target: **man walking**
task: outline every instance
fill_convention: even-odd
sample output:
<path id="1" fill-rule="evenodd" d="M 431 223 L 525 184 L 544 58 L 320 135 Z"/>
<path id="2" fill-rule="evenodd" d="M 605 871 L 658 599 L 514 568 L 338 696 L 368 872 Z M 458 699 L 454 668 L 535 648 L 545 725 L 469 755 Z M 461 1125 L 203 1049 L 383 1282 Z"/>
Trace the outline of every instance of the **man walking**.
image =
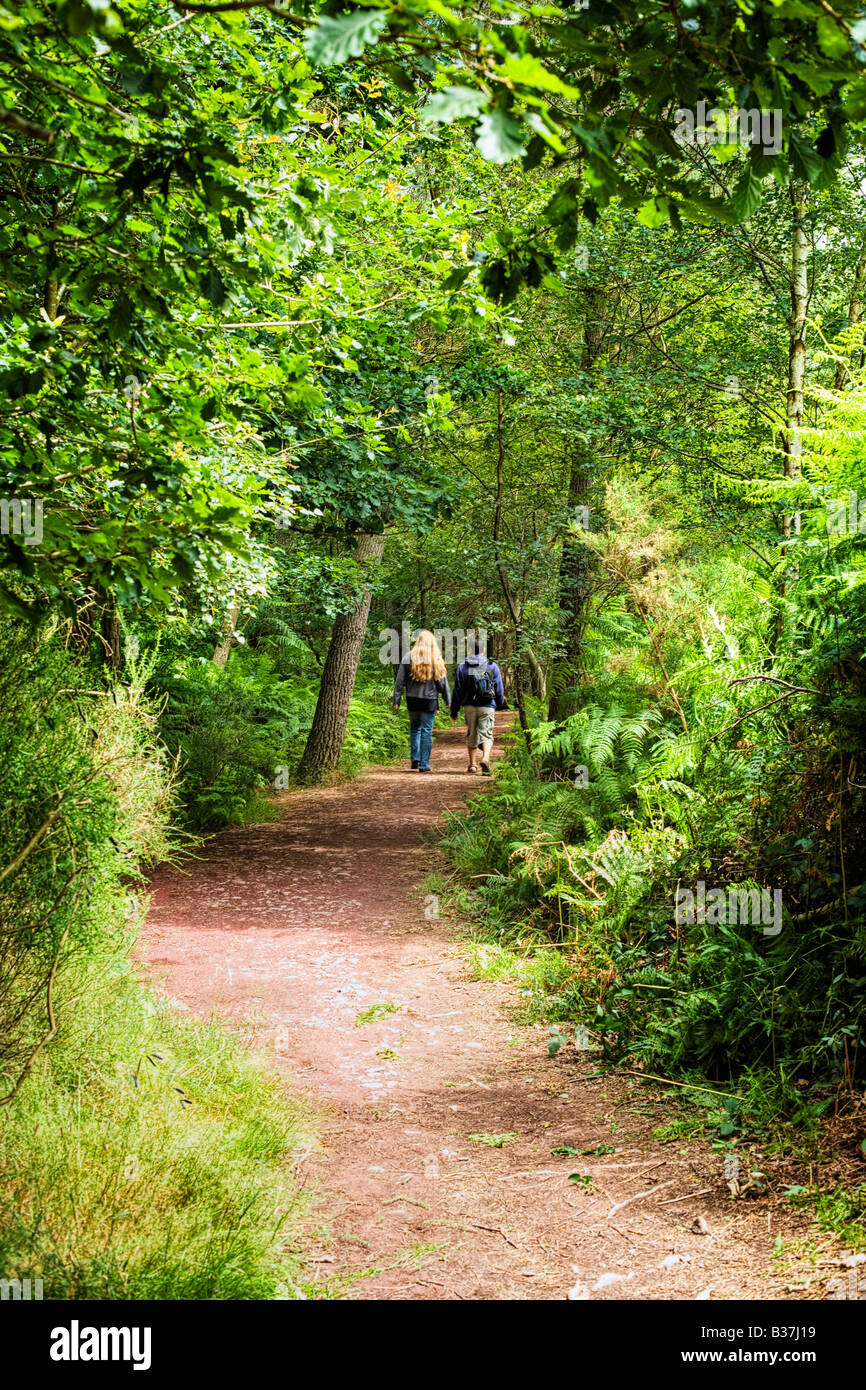
<path id="1" fill-rule="evenodd" d="M 451 721 L 456 721 L 460 708 L 464 709 L 469 762 L 468 773 L 478 775 L 479 771 L 486 776 L 490 775 L 489 761 L 494 737 L 494 711 L 505 708 L 504 688 L 500 670 L 496 662 L 488 662 L 482 642 L 476 639 L 469 642 L 469 653 L 457 670 L 453 694 L 450 705 Z"/>

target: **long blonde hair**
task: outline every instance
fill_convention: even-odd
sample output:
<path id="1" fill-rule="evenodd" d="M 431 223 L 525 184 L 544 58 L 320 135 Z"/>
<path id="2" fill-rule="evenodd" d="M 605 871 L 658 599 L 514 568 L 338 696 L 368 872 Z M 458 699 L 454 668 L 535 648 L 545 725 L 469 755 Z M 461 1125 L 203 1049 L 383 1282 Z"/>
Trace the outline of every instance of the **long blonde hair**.
<path id="1" fill-rule="evenodd" d="M 428 630 L 421 630 L 410 652 L 411 678 L 416 681 L 425 682 L 431 679 L 442 680 L 446 674 L 446 667 L 434 634 Z"/>

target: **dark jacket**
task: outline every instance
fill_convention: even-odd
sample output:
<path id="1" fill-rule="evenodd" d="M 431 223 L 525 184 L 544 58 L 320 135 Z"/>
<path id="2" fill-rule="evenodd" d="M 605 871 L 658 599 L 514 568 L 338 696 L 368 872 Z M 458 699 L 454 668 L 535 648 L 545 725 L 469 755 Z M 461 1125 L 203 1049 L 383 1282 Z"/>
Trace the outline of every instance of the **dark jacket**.
<path id="1" fill-rule="evenodd" d="M 479 656 L 470 656 L 457 668 L 454 690 L 451 700 L 450 709 L 451 718 L 455 718 L 463 706 L 468 705 L 479 707 L 494 707 L 498 710 L 505 708 L 505 699 L 503 683 L 500 669 L 496 663 Z M 494 681 L 494 693 L 485 699 L 477 697 L 470 671 L 487 666 Z"/>
<path id="2" fill-rule="evenodd" d="M 435 711 L 438 707 L 440 695 L 446 707 L 451 699 L 447 675 L 440 682 L 433 679 L 423 682 L 415 681 L 411 675 L 411 662 L 408 655 L 401 663 L 396 672 L 393 701 L 398 707 L 404 690 L 406 694 L 407 709 Z"/>

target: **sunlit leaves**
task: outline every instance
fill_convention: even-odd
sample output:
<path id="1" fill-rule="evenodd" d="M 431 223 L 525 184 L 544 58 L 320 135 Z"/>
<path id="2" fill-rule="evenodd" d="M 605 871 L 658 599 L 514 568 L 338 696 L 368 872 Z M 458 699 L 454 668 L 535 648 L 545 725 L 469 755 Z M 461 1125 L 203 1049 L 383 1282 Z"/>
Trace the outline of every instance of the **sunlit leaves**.
<path id="1" fill-rule="evenodd" d="M 483 156 L 495 164 L 503 164 L 520 157 L 523 152 L 523 138 L 521 128 L 506 112 L 498 108 L 481 118 L 477 129 L 476 143 Z"/>
<path id="2" fill-rule="evenodd" d="M 353 57 L 359 57 L 369 45 L 374 44 L 389 20 L 386 11 L 378 9 L 363 9 L 335 17 L 322 16 L 314 29 L 309 32 L 305 42 L 305 49 L 312 62 L 325 66 L 340 64 Z"/>
<path id="3" fill-rule="evenodd" d="M 466 117 L 476 117 L 487 106 L 488 94 L 471 88 L 446 86 L 443 90 L 434 94 L 425 104 L 420 113 L 420 117 L 423 123 L 429 123 L 434 121 L 453 122 Z"/>

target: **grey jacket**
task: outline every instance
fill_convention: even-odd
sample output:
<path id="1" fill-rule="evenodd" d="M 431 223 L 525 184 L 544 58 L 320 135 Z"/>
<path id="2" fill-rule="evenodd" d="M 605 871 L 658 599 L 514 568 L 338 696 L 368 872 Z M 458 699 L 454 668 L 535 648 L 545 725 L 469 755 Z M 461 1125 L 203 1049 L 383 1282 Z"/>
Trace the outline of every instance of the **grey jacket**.
<path id="1" fill-rule="evenodd" d="M 407 707 L 412 708 L 418 700 L 427 703 L 433 708 L 437 707 L 440 695 L 447 707 L 450 703 L 450 692 L 447 676 L 439 681 L 432 679 L 422 682 L 414 680 L 411 675 L 411 664 L 408 657 L 401 662 L 396 672 L 393 701 L 394 705 L 399 705 L 404 688 L 407 699 Z"/>

